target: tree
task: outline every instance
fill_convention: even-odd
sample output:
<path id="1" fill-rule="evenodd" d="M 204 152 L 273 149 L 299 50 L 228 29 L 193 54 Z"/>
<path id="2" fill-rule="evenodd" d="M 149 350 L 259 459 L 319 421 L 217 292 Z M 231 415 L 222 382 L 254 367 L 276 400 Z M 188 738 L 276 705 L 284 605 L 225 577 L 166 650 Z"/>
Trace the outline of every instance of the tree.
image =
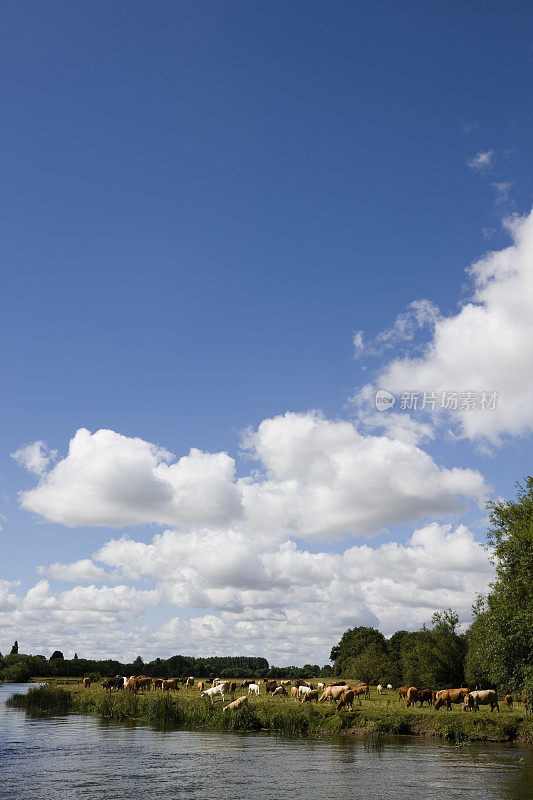
<path id="1" fill-rule="evenodd" d="M 11 649 L 11 653 L 9 654 L 18 654 L 18 642 L 16 639 Z"/>
<path id="2" fill-rule="evenodd" d="M 496 569 L 496 578 L 485 597 L 480 596 L 473 609 L 475 619 L 468 633 L 467 673 L 469 680 L 490 683 L 505 691 L 516 691 L 524 689 L 533 694 L 533 478 L 529 475 L 522 485 L 517 483 L 517 496 L 515 501 L 492 501 L 487 504 L 490 514 L 490 527 L 487 538 L 492 551 L 492 560 Z"/>
<path id="3" fill-rule="evenodd" d="M 388 681 L 390 669 L 388 658 L 382 648 L 376 642 L 372 642 L 355 657 L 347 659 L 343 672 L 346 677 L 354 678 L 363 682 L 376 684 L 380 681 Z"/>
<path id="4" fill-rule="evenodd" d="M 58 650 L 55 650 L 50 657 L 50 661 L 58 659 L 62 660 L 65 658 L 64 657 L 62 652 Z"/>
<path id="5" fill-rule="evenodd" d="M 369 645 L 374 644 L 381 653 L 386 653 L 386 640 L 382 633 L 374 628 L 370 627 L 359 626 L 348 630 L 343 634 L 338 645 L 332 648 L 330 657 L 334 662 L 334 673 L 338 675 L 344 674 L 346 669 L 353 669 L 353 665 L 352 660 L 362 653 Z"/>

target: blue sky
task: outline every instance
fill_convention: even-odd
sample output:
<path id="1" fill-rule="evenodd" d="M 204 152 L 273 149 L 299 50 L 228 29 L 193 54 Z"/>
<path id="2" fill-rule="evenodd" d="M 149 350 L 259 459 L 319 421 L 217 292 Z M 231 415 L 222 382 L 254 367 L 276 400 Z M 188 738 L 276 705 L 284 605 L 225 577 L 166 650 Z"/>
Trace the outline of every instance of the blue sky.
<path id="1" fill-rule="evenodd" d="M 349 624 L 415 627 L 431 615 L 423 592 L 442 584 L 436 603 L 457 603 L 466 623 L 473 594 L 490 580 L 473 542 L 485 539 L 484 496 L 512 495 L 514 482 L 532 470 L 528 304 L 513 305 L 530 287 L 533 113 L 532 97 L 533 17 L 530 2 L 493 3 L 157 2 L 5 2 L 2 26 L 2 342 L 2 533 L 0 651 L 16 636 L 28 650 L 74 649 L 72 627 L 80 630 L 87 655 L 114 648 L 118 655 L 254 651 L 274 661 L 325 660 L 336 637 Z M 402 431 L 380 428 L 364 388 L 499 391 L 499 413 L 470 426 L 461 415 L 411 415 L 432 430 Z M 189 491 L 196 499 L 186 512 L 139 509 L 134 521 L 112 504 L 135 484 L 138 497 L 151 492 L 154 464 L 145 447 L 139 474 L 110 500 L 109 471 L 130 463 L 133 437 L 166 449 L 180 459 L 193 448 L 213 456 L 206 467 L 184 462 L 175 502 Z M 389 551 L 376 553 L 384 565 L 369 588 L 345 555 L 352 547 L 393 547 L 403 549 L 406 573 L 391 590 L 391 614 L 384 613 L 375 599 L 391 581 Z M 356 587 L 333 636 L 317 619 L 316 575 L 321 570 Z M 174 567 L 141 571 L 107 545 L 120 537 L 158 549 L 151 539 L 168 528 L 173 545 L 165 556 Z M 122 452 L 112 468 L 85 449 L 74 472 L 65 460 L 69 443 L 79 428 L 114 431 L 126 440 L 106 439 L 106 453 Z M 346 499 L 349 483 L 361 486 L 361 448 L 369 445 L 371 462 L 385 461 L 366 520 Z M 445 577 L 433 575 L 438 542 L 427 532 L 432 525 L 473 565 L 461 586 L 454 586 L 453 557 Z M 441 310 L 430 323 L 403 339 L 394 321 L 420 298 Z M 486 312 L 464 352 L 442 342 L 441 330 L 471 331 L 462 313 L 469 302 Z M 189 561 L 193 548 L 241 554 L 222 574 Z M 281 583 L 263 572 L 290 540 L 299 554 Z M 31 474 L 21 447 L 34 441 L 59 452 Z M 428 461 L 418 477 L 428 493 L 387 483 L 417 468 L 420 451 Z M 339 494 L 322 500 L 331 479 L 317 476 L 324 458 L 339 468 Z M 116 573 L 111 579 L 89 568 L 51 573 L 48 566 L 88 560 Z M 392 348 L 372 357 L 368 341 L 393 327 Z M 288 480 L 295 492 L 284 511 L 272 506 Z M 412 558 L 419 559 L 420 581 L 403 592 Z M 516 281 L 499 268 L 499 254 L 509 247 Z M 254 590 L 265 594 L 240 596 L 247 562 Z M 201 511 L 220 490 L 223 499 L 209 520 Z M 487 269 L 497 290 L 485 297 L 480 287 Z M 404 443 L 406 460 L 386 449 L 386 440 Z M 43 489 L 21 506 L 19 494 L 38 484 Z M 353 336 L 364 331 L 362 358 L 355 358 Z M 381 514 L 380 481 L 388 487 L 389 507 Z M 478 285 L 465 268 L 483 259 Z M 316 500 L 316 530 L 303 512 Z M 283 528 L 292 508 L 302 506 L 302 515 Z M 310 645 L 305 652 L 295 639 L 308 630 Z M 245 457 L 242 438 L 246 428 L 254 432 Z M 415 528 L 425 530 L 422 543 L 409 544 Z M 212 467 L 216 486 L 203 480 Z M 513 231 L 502 223 L 514 215 Z"/>

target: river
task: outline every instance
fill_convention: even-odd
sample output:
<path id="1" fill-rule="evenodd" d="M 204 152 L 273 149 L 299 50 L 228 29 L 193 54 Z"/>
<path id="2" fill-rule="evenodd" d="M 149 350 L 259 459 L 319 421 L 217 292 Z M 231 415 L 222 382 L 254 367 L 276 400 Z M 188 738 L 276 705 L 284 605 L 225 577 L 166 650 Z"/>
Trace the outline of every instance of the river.
<path id="1" fill-rule="evenodd" d="M 30 717 L 23 711 L 5 708 L 5 700 L 13 693 L 27 690 L 27 685 L 0 685 L 0 799 L 5 800 L 150 800 L 297 800 L 453 800 L 530 800 L 533 796 L 533 749 L 511 745 L 465 744 L 458 746 L 445 742 L 407 737 L 362 740 L 354 737 L 316 738 L 289 738 L 268 734 L 244 734 L 154 730 L 146 726 L 107 723 L 90 716 Z"/>

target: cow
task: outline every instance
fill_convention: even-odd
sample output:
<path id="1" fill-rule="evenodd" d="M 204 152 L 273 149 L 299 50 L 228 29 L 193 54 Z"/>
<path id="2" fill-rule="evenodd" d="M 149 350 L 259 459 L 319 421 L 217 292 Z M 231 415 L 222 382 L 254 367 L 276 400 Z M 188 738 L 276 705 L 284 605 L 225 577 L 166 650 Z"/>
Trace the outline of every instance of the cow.
<path id="1" fill-rule="evenodd" d="M 204 691 L 205 685 L 204 681 L 199 681 L 197 685 L 197 689 L 198 688 L 200 692 Z"/>
<path id="2" fill-rule="evenodd" d="M 161 688 L 163 692 L 172 690 L 179 691 L 178 683 L 176 678 L 172 679 L 164 680 L 163 679 Z"/>
<path id="3" fill-rule="evenodd" d="M 301 679 L 296 679 L 298 680 L 295 680 L 293 685 L 297 688 L 298 688 L 301 686 L 307 686 L 307 682 L 305 680 Z"/>
<path id="4" fill-rule="evenodd" d="M 124 688 L 123 678 L 120 676 L 114 676 L 116 677 L 106 679 L 102 684 L 102 688 L 111 693 L 112 689 L 114 689 L 118 692 Z"/>
<path id="5" fill-rule="evenodd" d="M 527 693 L 525 692 L 527 691 L 522 690 L 521 693 L 521 702 L 524 708 L 525 713 L 527 714 L 530 708 L 529 698 Z"/>
<path id="6" fill-rule="evenodd" d="M 390 684 L 387 684 L 386 688 L 388 689 L 386 690 L 392 690 L 393 688 L 392 684 L 388 683 Z"/>
<path id="7" fill-rule="evenodd" d="M 354 690 L 348 690 L 343 692 L 336 704 L 336 710 L 339 711 L 344 707 L 348 708 L 348 705 L 353 712 L 353 706 L 355 695 Z"/>
<path id="8" fill-rule="evenodd" d="M 223 712 L 228 710 L 233 711 L 248 705 L 248 696 L 242 696 L 240 697 L 223 708 Z"/>
<path id="9" fill-rule="evenodd" d="M 280 681 L 280 684 L 285 687 L 291 685 L 291 681 L 286 679 Z"/>
<path id="10" fill-rule="evenodd" d="M 188 687 L 192 687 L 194 684 L 194 680 L 195 680 L 193 676 L 190 676 L 186 678 L 185 682 L 185 686 Z"/>
<path id="11" fill-rule="evenodd" d="M 327 700 L 330 702 L 335 701 L 335 702 L 339 699 L 343 692 L 349 690 L 349 686 L 345 684 L 342 685 L 328 686 L 327 685 L 318 702 L 324 702 Z"/>
<path id="12" fill-rule="evenodd" d="M 222 682 L 214 686 L 209 689 L 202 691 L 201 696 L 208 697 L 212 704 L 216 696 L 221 696 L 223 702 L 224 702 L 226 691 L 226 683 Z"/>
<path id="13" fill-rule="evenodd" d="M 513 699 L 512 695 L 508 694 L 506 694 L 504 700 L 504 705 L 507 707 L 512 709 L 513 705 Z"/>
<path id="14" fill-rule="evenodd" d="M 331 682 L 327 683 L 326 688 L 329 687 L 333 687 L 345 685 L 345 681 L 339 681 L 335 682 Z"/>
<path id="15" fill-rule="evenodd" d="M 463 710 L 472 709 L 475 711 L 479 711 L 479 705 L 490 705 L 492 713 L 494 706 L 499 713 L 499 706 L 496 690 L 476 690 L 468 693 L 463 699 Z"/>
<path id="16" fill-rule="evenodd" d="M 400 703 L 402 700 L 407 698 L 407 692 L 409 688 L 408 686 L 400 686 L 398 690 L 398 699 Z"/>
<path id="17" fill-rule="evenodd" d="M 380 693 L 380 696 L 383 692 L 383 686 L 379 683 L 376 688 L 379 695 Z"/>
<path id="18" fill-rule="evenodd" d="M 227 693 L 232 696 L 234 696 L 235 692 L 236 692 L 237 686 L 236 682 L 232 681 L 228 682 L 227 683 Z"/>
<path id="19" fill-rule="evenodd" d="M 322 682 L 319 682 L 317 685 L 317 689 L 320 693 L 321 692 L 324 690 L 325 686 L 326 685 Z"/>
<path id="20" fill-rule="evenodd" d="M 248 687 L 248 695 L 253 694 L 257 696 L 261 695 L 260 694 L 260 689 L 259 685 L 255 683 L 251 683 Z"/>
<path id="21" fill-rule="evenodd" d="M 369 685 L 365 684 L 360 684 L 355 687 L 354 688 L 355 695 L 359 697 L 361 694 L 366 699 L 370 699 Z"/>
<path id="22" fill-rule="evenodd" d="M 312 691 L 311 688 L 305 685 L 300 685 L 298 688 L 298 695 L 300 699 L 304 696 Z"/>
<path id="23" fill-rule="evenodd" d="M 311 702 L 314 700 L 317 704 L 318 702 L 318 690 L 313 689 L 312 691 L 311 688 L 308 692 L 304 693 L 303 697 L 302 702 Z M 301 687 L 299 688 L 303 688 L 305 687 Z"/>
<path id="24" fill-rule="evenodd" d="M 409 687 L 407 693 L 406 702 L 405 700 L 406 708 L 417 703 L 418 699 L 418 689 L 415 687 Z"/>
<path id="25" fill-rule="evenodd" d="M 277 681 L 273 680 L 269 680 L 271 681 L 266 682 L 265 687 L 267 694 L 272 693 L 277 687 Z"/>
<path id="26" fill-rule="evenodd" d="M 152 684 L 152 679 L 147 676 L 141 675 L 134 679 L 134 692 L 141 690 L 145 690 L 150 691 Z"/>
<path id="27" fill-rule="evenodd" d="M 91 679 L 88 677 L 84 678 L 83 677 L 82 685 L 83 683 L 83 688 L 87 689 L 90 688 L 91 683 Z"/>
<path id="28" fill-rule="evenodd" d="M 156 691 L 158 689 L 162 690 L 163 679 L 154 679 L 156 678 L 152 679 L 152 685 Z"/>
<path id="29" fill-rule="evenodd" d="M 421 708 L 426 701 L 428 706 L 432 704 L 433 700 L 433 692 L 429 689 L 423 689 L 418 691 L 418 700 Z"/>
<path id="30" fill-rule="evenodd" d="M 446 689 L 435 692 L 434 707 L 436 712 L 442 705 L 446 705 L 447 710 L 451 711 L 451 703 L 457 704 L 463 702 L 465 697 L 469 692 L 468 688 L 461 688 L 457 689 Z"/>
<path id="31" fill-rule="evenodd" d="M 272 693 L 272 696 L 278 696 L 287 695 L 287 691 L 283 685 L 279 685 Z"/>
<path id="32" fill-rule="evenodd" d="M 252 679 L 244 679 L 246 680 L 242 680 L 240 684 L 240 688 L 247 688 L 250 684 L 254 683 L 254 680 Z"/>

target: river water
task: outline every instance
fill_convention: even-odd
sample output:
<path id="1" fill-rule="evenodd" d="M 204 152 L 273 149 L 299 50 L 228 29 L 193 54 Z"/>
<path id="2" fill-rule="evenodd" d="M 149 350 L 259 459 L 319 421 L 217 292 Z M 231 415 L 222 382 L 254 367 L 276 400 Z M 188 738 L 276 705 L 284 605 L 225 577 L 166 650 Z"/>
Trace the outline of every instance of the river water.
<path id="1" fill-rule="evenodd" d="M 102 722 L 90 716 L 30 717 L 23 711 L 5 708 L 5 700 L 14 692 L 25 691 L 26 685 L 0 685 L 0 800 L 151 800 L 162 797 L 166 800 L 341 800 L 445 800 L 530 800 L 533 796 L 533 749 L 507 745 L 471 744 L 459 745 L 407 737 L 383 740 L 362 740 L 354 737 L 322 738 L 289 738 L 268 734 L 242 734 L 182 731 L 157 731 L 143 725 L 129 726 Z"/>

